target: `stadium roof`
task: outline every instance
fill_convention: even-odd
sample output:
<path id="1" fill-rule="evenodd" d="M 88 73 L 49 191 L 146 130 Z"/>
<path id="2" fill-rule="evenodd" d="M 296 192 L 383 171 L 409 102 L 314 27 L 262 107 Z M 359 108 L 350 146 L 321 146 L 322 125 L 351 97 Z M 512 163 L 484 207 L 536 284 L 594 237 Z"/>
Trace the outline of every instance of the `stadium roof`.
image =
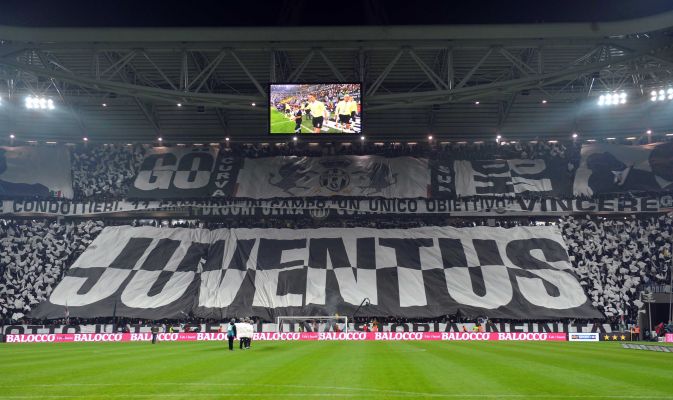
<path id="1" fill-rule="evenodd" d="M 650 90 L 673 85 L 673 10 L 661 14 L 624 21 L 523 24 L 251 28 L 45 28 L 0 26 L 0 135 L 16 134 L 21 139 L 77 141 L 85 136 L 99 141 L 150 141 L 158 136 L 177 141 L 218 141 L 227 136 L 235 140 L 267 140 L 266 95 L 268 82 L 317 81 L 363 81 L 365 85 L 365 130 L 368 138 L 384 140 L 413 140 L 431 133 L 439 140 L 468 140 L 492 138 L 497 132 L 508 138 L 567 138 L 574 131 L 593 136 L 635 136 L 649 129 L 660 132 L 673 130 L 673 102 L 649 103 Z M 56 110 L 45 112 L 24 109 L 24 98 L 29 95 L 50 97 L 56 102 Z M 629 103 L 615 107 L 597 107 L 597 96 L 617 91 L 627 91 Z"/>

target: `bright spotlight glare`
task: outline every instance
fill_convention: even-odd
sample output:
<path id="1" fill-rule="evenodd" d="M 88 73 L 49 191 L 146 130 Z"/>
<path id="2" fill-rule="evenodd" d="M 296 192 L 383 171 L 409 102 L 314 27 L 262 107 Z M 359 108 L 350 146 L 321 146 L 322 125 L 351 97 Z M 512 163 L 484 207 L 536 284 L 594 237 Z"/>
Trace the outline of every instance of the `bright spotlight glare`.
<path id="1" fill-rule="evenodd" d="M 615 92 L 611 94 L 607 94 L 599 96 L 597 103 L 598 106 L 606 106 L 624 104 L 627 102 L 627 98 L 628 94 L 625 92 Z"/>
<path id="2" fill-rule="evenodd" d="M 54 110 L 55 106 L 52 99 L 43 98 L 39 98 L 31 96 L 28 96 L 25 100 L 25 108 L 30 109 Z"/>

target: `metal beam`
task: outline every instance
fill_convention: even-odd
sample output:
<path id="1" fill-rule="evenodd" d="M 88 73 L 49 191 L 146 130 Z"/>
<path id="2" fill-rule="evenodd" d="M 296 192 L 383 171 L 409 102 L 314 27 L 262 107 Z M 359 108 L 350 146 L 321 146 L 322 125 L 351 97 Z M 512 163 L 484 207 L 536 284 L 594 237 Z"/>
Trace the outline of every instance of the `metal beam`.
<path id="1" fill-rule="evenodd" d="M 50 80 L 55 89 L 58 94 L 61 101 L 68 109 L 71 114 L 76 121 L 80 128 L 82 135 L 86 137 L 86 127 L 81 117 L 75 110 L 72 104 L 66 99 L 54 78 L 50 78 Z M 36 53 L 42 64 L 48 69 L 52 69 L 50 61 L 45 54 L 38 50 Z M 68 70 L 64 68 L 66 71 Z"/>
<path id="2" fill-rule="evenodd" d="M 192 93 L 136 85 L 123 82 L 117 82 L 101 80 L 79 76 L 57 71 L 48 71 L 42 68 L 8 60 L 0 59 L 0 64 L 4 65 L 39 76 L 48 77 L 53 77 L 60 81 L 69 82 L 80 86 L 98 90 L 103 90 L 133 97 L 140 97 L 172 103 L 184 99 L 184 103 L 188 104 L 250 110 L 250 102 L 258 102 L 262 105 L 266 100 L 255 96 L 243 95 Z"/>
<path id="3" fill-rule="evenodd" d="M 438 75 L 409 47 L 407 50 L 409 54 L 425 74 L 433 85 L 439 90 L 448 89 L 448 87 Z"/>
<path id="4" fill-rule="evenodd" d="M 209 64 L 202 68 L 195 78 L 187 86 L 187 90 L 188 90 L 201 79 L 201 83 L 197 87 L 194 92 L 199 92 L 203 85 L 207 82 L 226 55 L 227 51 L 223 49 L 217 55 Z M 194 54 L 193 52 L 190 54 Z"/>
<path id="5" fill-rule="evenodd" d="M 182 56 L 180 74 L 179 90 L 186 92 L 188 91 L 189 79 L 188 62 L 187 51 L 183 49 Z"/>
<path id="6" fill-rule="evenodd" d="M 313 56 L 315 52 L 312 48 L 300 64 L 290 75 L 288 79 L 288 81 L 293 82 L 295 82 L 309 63 Z"/>
<path id="7" fill-rule="evenodd" d="M 455 89 L 459 89 L 463 87 L 469 80 L 473 75 L 481 66 L 491 54 L 493 52 L 493 48 L 490 48 L 482 57 L 468 72 L 458 84 Z"/>
<path id="8" fill-rule="evenodd" d="M 136 50 L 133 50 L 115 62 L 111 64 L 108 68 L 103 71 L 100 76 L 107 79 L 111 79 L 127 64 L 134 58 L 136 54 Z M 107 73 L 111 72 L 110 76 L 106 77 Z"/>
<path id="9" fill-rule="evenodd" d="M 369 110 L 375 110 L 414 106 L 418 105 L 450 102 L 449 96 L 481 93 L 494 90 L 500 90 L 506 88 L 512 90 L 518 90 L 546 85 L 566 80 L 568 77 L 580 75 L 599 70 L 617 62 L 624 63 L 636 59 L 644 55 L 640 53 L 625 56 L 617 60 L 608 61 L 558 70 L 552 73 L 538 75 L 468 87 L 457 87 L 453 90 L 431 91 L 416 93 L 407 93 L 379 95 L 368 98 Z M 655 54 L 662 49 L 653 49 Z"/>
<path id="10" fill-rule="evenodd" d="M 332 62 L 324 53 L 321 49 L 317 49 L 318 54 L 321 56 L 339 82 L 345 82 L 345 79 L 343 75 L 335 66 Z"/>
<path id="11" fill-rule="evenodd" d="M 133 97 L 134 101 L 148 121 L 154 130 L 156 135 L 160 135 L 159 125 L 154 116 L 147 108 L 146 105 L 141 102 L 139 98 Z M 120 79 L 124 82 L 128 82 L 128 77 L 124 74 L 120 74 Z M 105 55 L 108 61 L 108 62 L 112 62 L 110 55 L 106 53 Z"/>
<path id="12" fill-rule="evenodd" d="M 239 65 L 246 75 L 251 81 L 255 86 L 260 94 L 265 98 L 266 98 L 267 94 L 255 77 L 252 75 L 248 69 L 239 58 L 235 51 L 231 50 L 231 55 L 234 59 Z"/>
<path id="13" fill-rule="evenodd" d="M 366 96 L 369 96 L 373 94 L 377 91 L 379 87 L 388 75 L 397 62 L 404 52 L 404 49 L 400 49 L 393 59 L 389 62 L 381 73 L 369 89 Z"/>
<path id="14" fill-rule="evenodd" d="M 504 48 L 499 48 L 499 52 L 513 64 L 522 74 L 526 76 L 532 74 L 536 74 L 536 71 Z"/>
<path id="15" fill-rule="evenodd" d="M 173 83 L 167 76 L 154 62 L 145 51 L 142 51 L 142 54 L 155 69 L 164 80 L 173 90 L 178 90 L 176 86 Z"/>
<path id="16" fill-rule="evenodd" d="M 446 51 L 446 57 L 447 89 L 454 89 L 455 80 L 454 59 L 453 48 L 447 48 Z"/>
<path id="17" fill-rule="evenodd" d="M 225 111 L 220 108 L 214 108 L 215 113 L 217 118 L 225 133 L 228 128 L 228 117 Z M 202 82 L 207 92 L 212 93 L 212 89 L 209 80 L 205 80 Z M 198 60 L 194 57 L 194 62 L 198 71 L 202 71 L 203 68 Z"/>

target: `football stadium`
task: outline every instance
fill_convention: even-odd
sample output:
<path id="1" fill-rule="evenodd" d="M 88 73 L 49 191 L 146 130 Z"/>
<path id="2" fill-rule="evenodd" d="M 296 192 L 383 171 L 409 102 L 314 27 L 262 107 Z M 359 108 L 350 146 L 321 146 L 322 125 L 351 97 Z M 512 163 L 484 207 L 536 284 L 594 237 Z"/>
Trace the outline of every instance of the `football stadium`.
<path id="1" fill-rule="evenodd" d="M 376 0 L 339 4 L 292 1 L 234 3 L 153 1 L 139 2 L 3 2 L 0 6 L 0 399 L 673 399 L 673 3 L 657 0 L 600 2 L 443 2 L 424 0 L 404 5 Z"/>

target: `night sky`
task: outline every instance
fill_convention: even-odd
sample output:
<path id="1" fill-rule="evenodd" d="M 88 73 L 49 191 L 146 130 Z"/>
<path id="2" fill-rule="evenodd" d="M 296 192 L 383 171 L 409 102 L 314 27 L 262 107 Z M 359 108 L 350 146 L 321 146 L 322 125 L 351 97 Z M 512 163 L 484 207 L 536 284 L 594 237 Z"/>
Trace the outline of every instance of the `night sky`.
<path id="1" fill-rule="evenodd" d="M 126 1 L 104 0 L 73 1 L 63 0 L 0 0 L 0 25 L 35 27 L 77 26 L 110 27 L 116 26 L 135 27 L 240 26 L 286 26 L 381 25 L 511 23 L 574 22 L 610 21 L 635 18 L 673 10 L 673 0 L 484 0 L 444 1 L 414 0 L 404 1 L 362 0 L 342 0 L 321 2 L 314 0 L 238 1 L 227 0 L 213 1 L 167 1 L 144 0 Z"/>

